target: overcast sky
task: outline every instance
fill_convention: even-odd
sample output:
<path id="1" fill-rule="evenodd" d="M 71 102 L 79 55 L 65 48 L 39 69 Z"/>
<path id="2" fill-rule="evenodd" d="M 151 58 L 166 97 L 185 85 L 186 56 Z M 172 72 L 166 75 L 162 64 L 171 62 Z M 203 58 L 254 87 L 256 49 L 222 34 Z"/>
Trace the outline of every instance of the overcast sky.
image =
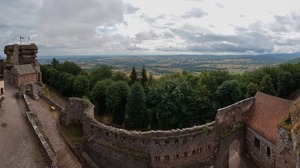
<path id="1" fill-rule="evenodd" d="M 23 43 L 36 43 L 39 48 L 39 55 L 69 55 L 76 54 L 80 55 L 123 54 L 247 54 L 274 53 L 291 53 L 300 51 L 300 0 L 294 0 L 167 0 L 0 0 L 0 45 L 2 49 L 6 44 L 19 43 L 19 36 L 25 36 Z"/>

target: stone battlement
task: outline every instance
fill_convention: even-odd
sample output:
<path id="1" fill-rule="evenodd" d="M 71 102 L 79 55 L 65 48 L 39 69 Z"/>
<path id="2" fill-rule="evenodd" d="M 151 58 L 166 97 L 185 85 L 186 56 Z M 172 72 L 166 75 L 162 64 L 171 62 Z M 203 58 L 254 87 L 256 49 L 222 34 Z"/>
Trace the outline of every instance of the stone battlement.
<path id="1" fill-rule="evenodd" d="M 61 123 L 68 124 L 74 122 L 82 123 L 84 138 L 83 147 L 85 152 L 94 162 L 98 167 L 116 167 L 129 168 L 152 167 L 156 168 L 163 167 L 181 168 L 182 167 L 209 167 L 213 166 L 219 168 L 227 167 L 229 162 L 229 146 L 237 140 L 239 147 L 239 152 L 245 152 L 255 159 L 258 164 L 265 167 L 282 167 L 284 162 L 277 159 L 284 159 L 289 163 L 284 163 L 289 166 L 296 164 L 296 156 L 295 152 L 292 148 L 294 139 L 292 134 L 278 126 L 277 144 L 274 144 L 261 134 L 247 125 L 251 118 L 263 108 L 261 102 L 266 95 L 262 93 L 258 93 L 256 97 L 246 99 L 224 108 L 219 109 L 216 116 L 215 121 L 202 125 L 179 129 L 142 131 L 128 130 L 117 128 L 100 123 L 94 117 L 94 107 L 91 102 L 77 98 L 70 98 L 69 103 L 66 107 L 61 116 Z M 285 156 L 282 152 L 285 149 L 289 149 L 289 157 Z M 275 104 L 279 100 L 271 97 Z"/>
<path id="2" fill-rule="evenodd" d="M 253 98 L 247 99 L 237 103 L 229 107 L 218 110 L 217 120 L 203 125 L 180 129 L 142 131 L 128 130 L 117 128 L 100 123 L 94 119 L 94 107 L 89 101 L 86 105 L 81 98 L 70 98 L 69 102 L 61 116 L 61 122 L 67 124 L 74 122 L 79 122 L 83 124 L 84 142 L 84 149 L 89 156 L 94 160 L 96 164 L 102 167 L 126 167 L 186 167 L 190 166 L 201 167 L 208 167 L 214 164 L 219 149 L 218 132 L 216 124 L 221 125 L 225 123 L 231 123 L 230 118 L 226 117 L 229 113 L 236 116 L 245 116 L 244 114 L 251 106 L 253 102 Z M 236 117 L 237 121 L 242 122 L 243 117 Z"/>

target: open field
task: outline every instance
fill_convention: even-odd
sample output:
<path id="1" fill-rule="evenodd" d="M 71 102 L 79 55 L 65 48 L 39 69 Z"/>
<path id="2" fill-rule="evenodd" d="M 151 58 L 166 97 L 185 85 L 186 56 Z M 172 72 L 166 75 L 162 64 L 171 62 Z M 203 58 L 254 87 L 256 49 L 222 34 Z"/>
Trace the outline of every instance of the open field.
<path id="1" fill-rule="evenodd" d="M 66 61 L 71 61 L 76 63 L 86 70 L 89 70 L 96 67 L 103 65 L 109 65 L 113 67 L 118 70 L 124 71 L 129 73 L 134 66 L 138 70 L 145 66 L 147 70 L 157 75 L 160 74 L 167 74 L 176 72 L 180 72 L 184 70 L 192 72 L 199 72 L 205 70 L 227 70 L 232 73 L 242 73 L 248 71 L 252 71 L 256 69 L 265 65 L 275 65 L 281 63 L 290 61 L 298 57 L 300 57 L 300 53 L 296 53 L 294 54 L 278 54 L 256 55 L 143 55 L 139 56 L 135 55 L 127 56 L 70 56 L 44 56 L 38 58 L 41 64 L 51 63 L 52 59 L 55 58 L 61 62 Z"/>

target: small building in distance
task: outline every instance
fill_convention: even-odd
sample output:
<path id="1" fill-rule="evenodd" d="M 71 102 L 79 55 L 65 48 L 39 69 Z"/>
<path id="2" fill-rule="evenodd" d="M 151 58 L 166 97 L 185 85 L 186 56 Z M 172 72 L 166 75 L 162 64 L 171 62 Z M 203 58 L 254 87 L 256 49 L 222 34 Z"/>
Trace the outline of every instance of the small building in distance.
<path id="1" fill-rule="evenodd" d="M 6 72 L 7 78 L 8 83 L 17 87 L 18 88 L 23 92 L 28 91 L 34 98 L 38 98 L 39 92 L 41 92 L 42 87 L 43 87 L 40 67 L 38 62 L 36 59 L 38 51 L 38 50 L 37 46 L 33 43 L 32 44 L 26 45 L 20 45 L 16 44 L 10 45 L 5 46 L 4 51 L 4 52 L 7 56 L 5 63 Z"/>

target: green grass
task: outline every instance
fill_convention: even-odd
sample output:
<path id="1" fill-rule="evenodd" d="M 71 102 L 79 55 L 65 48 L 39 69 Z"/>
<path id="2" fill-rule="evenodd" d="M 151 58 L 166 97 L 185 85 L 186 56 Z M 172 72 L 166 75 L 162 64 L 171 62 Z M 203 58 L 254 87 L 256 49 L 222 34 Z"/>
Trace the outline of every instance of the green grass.
<path id="1" fill-rule="evenodd" d="M 83 96 L 82 99 L 84 105 L 87 106 L 88 106 L 90 101 L 88 97 L 87 96 Z"/>
<path id="2" fill-rule="evenodd" d="M 82 125 L 81 124 L 77 124 L 73 123 L 66 126 L 61 126 L 62 131 L 63 133 L 69 141 L 70 142 L 73 144 L 80 144 L 82 139 L 83 135 Z"/>
<path id="3" fill-rule="evenodd" d="M 289 131 L 291 131 L 293 128 L 293 124 L 289 122 L 288 121 L 288 117 L 285 117 L 284 119 L 280 121 L 278 125 L 283 128 Z"/>
<path id="4" fill-rule="evenodd" d="M 62 130 L 66 137 L 82 137 L 83 135 L 82 126 L 81 124 L 73 123 L 71 124 L 67 125 L 69 126 L 64 126 L 63 125 Z"/>

